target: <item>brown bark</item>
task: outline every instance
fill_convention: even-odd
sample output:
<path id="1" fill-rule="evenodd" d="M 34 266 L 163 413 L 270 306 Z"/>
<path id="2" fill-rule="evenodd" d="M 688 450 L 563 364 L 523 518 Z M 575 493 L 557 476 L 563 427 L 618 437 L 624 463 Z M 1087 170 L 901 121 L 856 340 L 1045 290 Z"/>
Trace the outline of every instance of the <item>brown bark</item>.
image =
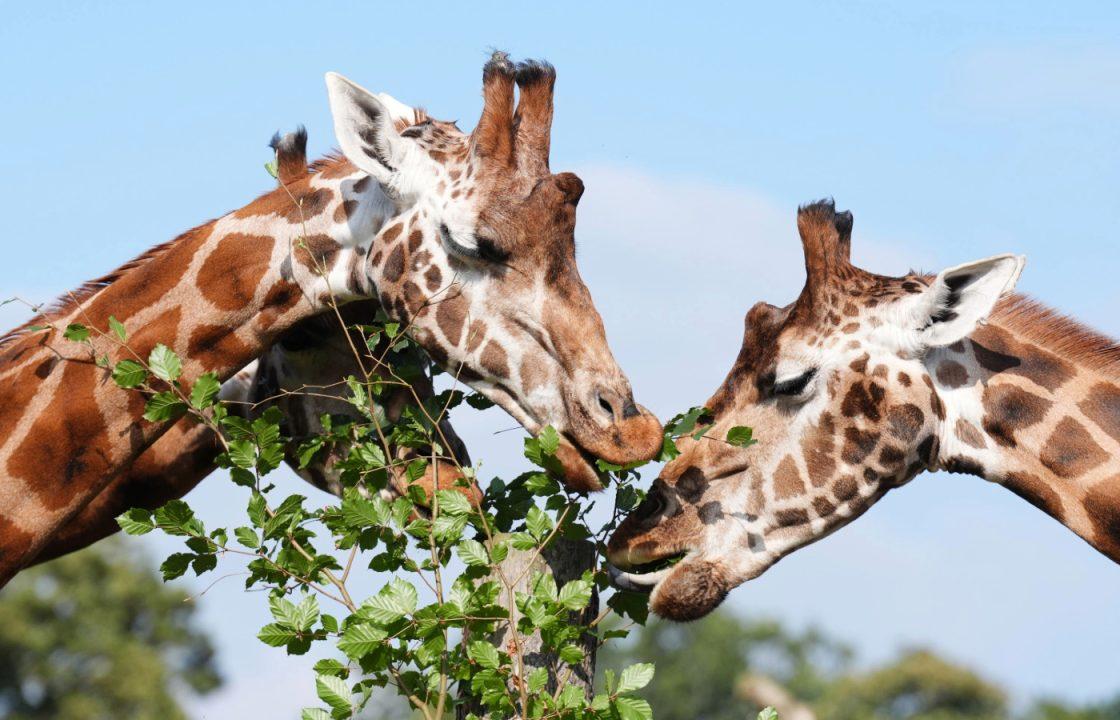
<path id="1" fill-rule="evenodd" d="M 596 566 L 597 556 L 595 545 L 587 541 L 574 541 L 557 536 L 540 554 L 511 548 L 508 555 L 500 564 L 500 572 L 509 581 L 521 578 L 514 587 L 515 592 L 531 594 L 531 582 L 534 572 L 544 572 L 552 575 L 558 587 L 581 576 L 584 572 Z M 597 645 L 594 635 L 590 633 L 584 634 L 581 644 L 585 653 L 583 661 L 575 666 L 569 666 L 552 653 L 543 649 L 539 632 L 528 636 L 519 635 L 516 639 L 523 665 L 520 677 L 527 677 L 530 672 L 541 667 L 548 669 L 549 679 L 543 691 L 554 695 L 560 681 L 582 687 L 589 702 L 594 693 L 595 659 Z M 497 632 L 488 639 L 500 649 L 509 650 L 515 643 L 509 631 L 522 616 L 515 606 L 511 624 L 502 623 Z M 583 611 L 571 613 L 571 621 L 586 624 L 597 616 L 599 609 L 598 592 L 593 589 L 591 601 Z M 461 720 L 471 711 L 481 718 L 492 718 L 478 701 L 468 695 L 467 702 L 459 706 L 457 717 Z M 504 586 L 500 603 L 505 604 L 505 585 L 495 574 L 492 578 Z M 518 688 L 511 688 L 514 695 L 518 695 Z M 469 688 L 464 688 L 464 694 L 469 693 Z"/>

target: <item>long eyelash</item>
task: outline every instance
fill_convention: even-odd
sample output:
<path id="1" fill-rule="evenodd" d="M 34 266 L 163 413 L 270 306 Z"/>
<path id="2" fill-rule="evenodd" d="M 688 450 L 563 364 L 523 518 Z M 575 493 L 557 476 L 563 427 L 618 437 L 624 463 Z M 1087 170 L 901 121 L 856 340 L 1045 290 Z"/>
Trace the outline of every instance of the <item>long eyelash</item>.
<path id="1" fill-rule="evenodd" d="M 792 379 L 777 383 L 773 387 L 773 393 L 777 395 L 796 395 L 801 393 L 816 374 L 816 369 L 811 369 Z"/>
<path id="2" fill-rule="evenodd" d="M 455 241 L 446 225 L 440 225 L 440 231 L 444 240 L 457 254 L 479 260 L 504 265 L 511 254 L 497 247 L 493 241 L 487 238 L 476 237 L 477 247 L 472 248 L 463 245 Z"/>

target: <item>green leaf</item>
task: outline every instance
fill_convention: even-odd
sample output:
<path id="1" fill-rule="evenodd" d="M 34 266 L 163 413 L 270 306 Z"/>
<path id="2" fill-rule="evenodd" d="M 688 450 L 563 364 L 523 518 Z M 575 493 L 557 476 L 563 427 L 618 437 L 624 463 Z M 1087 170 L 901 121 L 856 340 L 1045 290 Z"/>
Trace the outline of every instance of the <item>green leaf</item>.
<path id="1" fill-rule="evenodd" d="M 341 505 L 343 520 L 348 526 L 357 529 L 382 525 L 388 520 L 388 507 L 379 497 L 375 500 L 366 499 L 355 490 L 348 490 Z"/>
<path id="2" fill-rule="evenodd" d="M 548 677 L 548 672 L 546 668 L 539 667 L 531 671 L 527 679 L 527 686 L 530 693 L 533 694 L 540 692 L 546 685 Z"/>
<path id="3" fill-rule="evenodd" d="M 515 532 L 510 535 L 510 545 L 514 548 L 520 550 L 528 550 L 533 549 L 537 546 L 537 542 L 530 533 L 522 532 Z"/>
<path id="4" fill-rule="evenodd" d="M 300 720 L 332 720 L 330 713 L 329 713 L 321 708 L 304 708 L 301 712 Z M 266 164 L 266 169 L 268 169 L 268 164 Z"/>
<path id="5" fill-rule="evenodd" d="M 318 620 L 320 611 L 317 596 L 313 595 L 308 595 L 296 606 L 292 624 L 297 629 L 304 632 L 309 631 Z"/>
<path id="6" fill-rule="evenodd" d="M 468 657 L 483 668 L 492 669 L 497 669 L 501 662 L 498 650 L 489 642 L 482 640 L 476 640 L 469 643 L 468 648 Z"/>
<path id="7" fill-rule="evenodd" d="M 670 435 L 666 434 L 663 440 L 662 449 L 657 459 L 658 462 L 667 462 L 672 460 L 680 455 L 680 451 L 677 447 L 674 440 Z"/>
<path id="8" fill-rule="evenodd" d="M 389 624 L 404 617 L 415 610 L 418 598 L 416 589 L 406 581 L 399 578 L 395 578 L 390 584 L 384 587 L 379 594 L 369 598 L 363 603 L 360 609 L 361 616 L 380 624 Z"/>
<path id="9" fill-rule="evenodd" d="M 653 663 L 639 663 L 630 666 L 623 670 L 620 675 L 617 693 L 622 694 L 632 692 L 640 689 L 646 686 L 652 680 L 655 671 Z"/>
<path id="10" fill-rule="evenodd" d="M 63 334 L 65 339 L 76 342 L 87 342 L 90 336 L 90 331 L 85 325 L 75 323 L 68 325 Z"/>
<path id="11" fill-rule="evenodd" d="M 729 430 L 726 437 L 726 441 L 731 444 L 740 447 L 748 447 L 758 442 L 753 437 L 753 431 L 751 427 L 743 426 L 735 426 Z"/>
<path id="12" fill-rule="evenodd" d="M 255 474 L 251 471 L 244 468 L 235 466 L 229 469 L 231 480 L 236 484 L 241 486 L 250 488 L 255 487 L 257 479 Z"/>
<path id="13" fill-rule="evenodd" d="M 768 706 L 758 713 L 757 720 L 778 720 L 778 714 L 775 708 Z"/>
<path id="14" fill-rule="evenodd" d="M 194 512 L 184 500 L 170 500 L 155 511 L 154 515 L 156 523 L 163 527 L 184 530 L 188 530 L 190 522 L 194 517 Z"/>
<path id="15" fill-rule="evenodd" d="M 181 362 L 178 356 L 168 347 L 161 343 L 155 346 L 149 355 L 148 362 L 151 372 L 161 379 L 171 383 L 181 376 Z"/>
<path id="16" fill-rule="evenodd" d="M 188 568 L 191 562 L 196 556 L 192 553 L 175 553 L 168 557 L 160 566 L 164 581 L 174 579 L 182 576 Z"/>
<path id="17" fill-rule="evenodd" d="M 116 518 L 118 524 L 125 533 L 131 535 L 141 535 L 150 532 L 154 529 L 154 524 L 152 523 L 151 514 L 148 510 L 140 508 L 132 508 Z"/>
<path id="18" fill-rule="evenodd" d="M 485 567 L 489 565 L 489 558 L 485 548 L 481 543 L 475 540 L 468 539 L 461 542 L 457 548 L 460 559 L 468 566 L 481 567 Z"/>
<path id="19" fill-rule="evenodd" d="M 577 579 L 568 582 L 561 589 L 558 596 L 558 601 L 566 608 L 574 611 L 583 609 L 590 602 L 592 591 L 592 582 L 581 579 Z"/>
<path id="20" fill-rule="evenodd" d="M 508 543 L 499 541 L 494 544 L 490 551 L 490 558 L 492 563 L 501 563 L 508 555 L 509 547 Z"/>
<path id="21" fill-rule="evenodd" d="M 583 688 L 575 684 L 569 684 L 562 689 L 558 700 L 558 705 L 562 708 L 572 710 L 583 706 L 585 699 Z"/>
<path id="22" fill-rule="evenodd" d="M 383 645 L 383 641 L 387 638 L 388 634 L 383 630 L 367 623 L 363 623 L 350 626 L 343 634 L 337 645 L 338 649 L 350 657 L 356 659 L 373 652 Z"/>
<path id="23" fill-rule="evenodd" d="M 204 409 L 210 407 L 215 401 L 218 396 L 220 389 L 220 383 L 215 373 L 205 373 L 196 380 L 191 390 L 190 397 L 190 403 L 192 407 L 199 409 Z"/>
<path id="24" fill-rule="evenodd" d="M 679 436 L 692 432 L 696 427 L 698 423 L 706 423 L 711 421 L 711 413 L 706 407 L 700 406 L 696 406 L 691 408 L 687 411 L 672 418 L 665 426 L 665 431 L 668 435 L 675 436 Z"/>
<path id="25" fill-rule="evenodd" d="M 621 720 L 652 720 L 653 714 L 652 710 L 648 702 L 642 698 L 627 696 L 616 698 L 612 704 L 619 716 Z"/>
<path id="26" fill-rule="evenodd" d="M 249 518 L 255 525 L 259 527 L 263 525 L 267 519 L 265 498 L 259 492 L 254 492 L 250 498 L 247 509 L 247 514 Z"/>
<path id="27" fill-rule="evenodd" d="M 437 494 L 439 505 L 439 512 L 455 516 L 461 516 L 469 514 L 472 510 L 470 503 L 466 496 L 462 493 L 454 490 L 440 490 Z"/>
<path id="28" fill-rule="evenodd" d="M 254 467 L 256 462 L 256 446 L 249 440 L 233 440 L 228 443 L 228 455 L 231 462 L 237 467 L 243 469 L 248 470 Z"/>
<path id="29" fill-rule="evenodd" d="M 539 431 L 537 437 L 541 451 L 547 455 L 555 455 L 559 445 L 559 435 L 555 428 L 550 425 L 547 425 Z"/>
<path id="30" fill-rule="evenodd" d="M 313 668 L 317 674 L 324 674 L 335 675 L 343 678 L 349 671 L 348 667 L 336 659 L 330 658 L 319 659 L 314 665 Z"/>
<path id="31" fill-rule="evenodd" d="M 122 343 L 126 341 L 127 337 L 127 332 L 124 325 L 112 315 L 109 315 L 108 324 L 111 331 Z"/>
<path id="32" fill-rule="evenodd" d="M 260 547 L 261 543 L 256 532 L 251 528 L 242 526 L 235 529 L 234 534 L 240 544 L 251 549 L 256 549 Z"/>
<path id="33" fill-rule="evenodd" d="M 526 525 L 529 532 L 536 540 L 541 540 L 552 530 L 552 522 L 548 515 L 535 505 L 529 508 L 526 519 Z"/>
<path id="34" fill-rule="evenodd" d="M 332 675 L 319 675 L 316 679 L 316 686 L 318 697 L 334 710 L 341 712 L 351 710 L 351 692 L 345 681 Z"/>
<path id="35" fill-rule="evenodd" d="M 560 659 L 569 664 L 573 665 L 582 661 L 584 657 L 584 650 L 577 645 L 569 644 L 560 649 L 559 654 Z"/>
<path id="36" fill-rule="evenodd" d="M 281 647 L 298 638 L 297 632 L 289 627 L 286 627 L 278 623 L 270 623 L 262 628 L 258 633 L 257 637 L 266 644 L 275 647 Z"/>
<path id="37" fill-rule="evenodd" d="M 143 383 L 147 378 L 147 370 L 139 363 L 133 360 L 126 359 L 117 363 L 114 367 L 112 373 L 112 377 L 114 381 L 119 387 L 128 389 L 136 387 Z"/>
<path id="38" fill-rule="evenodd" d="M 197 555 L 192 562 L 192 567 L 196 575 L 200 575 L 206 572 L 214 569 L 217 565 L 217 556 L 213 553 Z"/>
<path id="39" fill-rule="evenodd" d="M 184 414 L 188 407 L 171 391 L 163 391 L 152 396 L 146 403 L 143 418 L 151 422 L 161 422 L 176 419 Z"/>
<path id="40" fill-rule="evenodd" d="M 494 406 L 493 402 L 484 396 L 478 393 L 471 393 L 465 397 L 465 400 L 468 405 L 477 410 L 484 410 Z"/>
<path id="41" fill-rule="evenodd" d="M 273 161 L 265 162 L 264 164 L 264 168 L 269 175 L 275 179 L 278 179 L 278 164 L 274 159 Z"/>

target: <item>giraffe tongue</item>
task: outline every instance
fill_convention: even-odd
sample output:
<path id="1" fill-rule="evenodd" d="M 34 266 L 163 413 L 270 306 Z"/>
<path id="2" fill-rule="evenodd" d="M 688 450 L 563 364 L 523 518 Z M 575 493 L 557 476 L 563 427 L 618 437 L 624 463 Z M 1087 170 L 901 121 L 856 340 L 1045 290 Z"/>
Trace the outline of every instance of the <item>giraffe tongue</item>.
<path id="1" fill-rule="evenodd" d="M 600 490 L 604 487 L 594 466 L 594 459 L 591 455 L 575 444 L 566 435 L 561 435 L 556 454 L 564 473 L 564 483 L 568 488 L 581 492 L 591 492 Z"/>
<path id="2" fill-rule="evenodd" d="M 638 573 L 622 571 L 613 565 L 608 565 L 608 570 L 611 582 L 617 587 L 626 591 L 649 593 L 652 589 L 674 569 L 670 566 L 652 573 Z"/>

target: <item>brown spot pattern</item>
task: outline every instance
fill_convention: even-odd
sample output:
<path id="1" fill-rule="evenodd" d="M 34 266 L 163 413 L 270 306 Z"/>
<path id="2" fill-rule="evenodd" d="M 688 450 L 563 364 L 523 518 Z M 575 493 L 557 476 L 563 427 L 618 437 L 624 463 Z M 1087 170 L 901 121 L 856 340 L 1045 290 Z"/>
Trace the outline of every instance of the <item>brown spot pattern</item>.
<path id="1" fill-rule="evenodd" d="M 272 237 L 247 235 L 239 233 L 231 233 L 221 238 L 212 252 L 208 254 L 199 271 L 197 283 L 203 296 L 219 309 L 231 311 L 240 309 L 251 303 L 257 289 L 268 270 L 275 241 Z"/>
<path id="2" fill-rule="evenodd" d="M 982 400 L 985 412 L 982 422 L 982 427 L 997 443 L 1006 447 L 1017 447 L 1016 433 L 1034 425 L 1042 420 L 1052 404 L 1049 400 L 1011 385 L 1003 384 L 989 384 L 985 389 Z"/>
<path id="3" fill-rule="evenodd" d="M 105 477 L 113 462 L 107 427 L 96 399 L 96 389 L 107 373 L 89 362 L 74 360 L 66 362 L 58 390 L 34 422 L 27 435 L 8 460 L 8 472 L 26 481 L 44 506 L 52 511 L 67 507 L 75 497 L 96 481 Z"/>
<path id="4" fill-rule="evenodd" d="M 226 325 L 199 325 L 192 331 L 188 343 L 188 355 L 206 370 L 233 367 L 247 363 L 252 356 L 253 350 L 244 342 Z"/>
<path id="5" fill-rule="evenodd" d="M 404 270 L 404 250 L 403 245 L 396 245 L 385 262 L 383 269 L 384 278 L 391 283 L 395 283 L 402 277 Z"/>
<path id="6" fill-rule="evenodd" d="M 775 496 L 779 501 L 804 494 L 806 489 L 793 456 L 787 455 L 782 460 L 777 467 L 774 474 L 774 488 Z"/>
<path id="7" fill-rule="evenodd" d="M 890 435 L 905 443 L 913 442 L 924 423 L 924 414 L 918 406 L 911 403 L 905 403 L 890 407 L 887 416 L 887 430 Z"/>
<path id="8" fill-rule="evenodd" d="M 1095 485 L 1086 493 L 1083 504 L 1093 524 L 1093 545 L 1115 561 L 1120 563 L 1120 476 L 1113 476 Z"/>
<path id="9" fill-rule="evenodd" d="M 481 355 L 481 364 L 492 376 L 500 378 L 508 378 L 510 374 L 507 355 L 506 351 L 494 341 L 492 340 L 487 343 Z"/>
<path id="10" fill-rule="evenodd" d="M 955 433 L 958 439 L 973 448 L 982 449 L 986 448 L 987 444 L 980 430 L 975 425 L 960 417 L 955 424 Z"/>
<path id="11" fill-rule="evenodd" d="M 848 427 L 844 433 L 845 440 L 841 454 L 841 458 L 847 463 L 853 465 L 858 465 L 873 451 L 879 441 L 880 435 L 876 430 L 863 430 L 853 427 Z"/>
<path id="12" fill-rule="evenodd" d="M 1040 458 L 1041 463 L 1063 479 L 1077 477 L 1100 465 L 1109 457 L 1107 452 L 1096 443 L 1085 428 L 1073 418 L 1065 417 L 1057 425 L 1044 445 Z"/>
<path id="13" fill-rule="evenodd" d="M 1078 405 L 1083 414 L 1102 430 L 1120 443 L 1120 389 L 1109 383 L 1101 382 L 1092 386 L 1086 396 Z"/>
<path id="14" fill-rule="evenodd" d="M 968 381 L 969 377 L 967 369 L 960 363 L 952 360 L 948 360 L 940 364 L 937 369 L 937 379 L 941 384 L 950 388 L 958 388 L 964 386 Z"/>

